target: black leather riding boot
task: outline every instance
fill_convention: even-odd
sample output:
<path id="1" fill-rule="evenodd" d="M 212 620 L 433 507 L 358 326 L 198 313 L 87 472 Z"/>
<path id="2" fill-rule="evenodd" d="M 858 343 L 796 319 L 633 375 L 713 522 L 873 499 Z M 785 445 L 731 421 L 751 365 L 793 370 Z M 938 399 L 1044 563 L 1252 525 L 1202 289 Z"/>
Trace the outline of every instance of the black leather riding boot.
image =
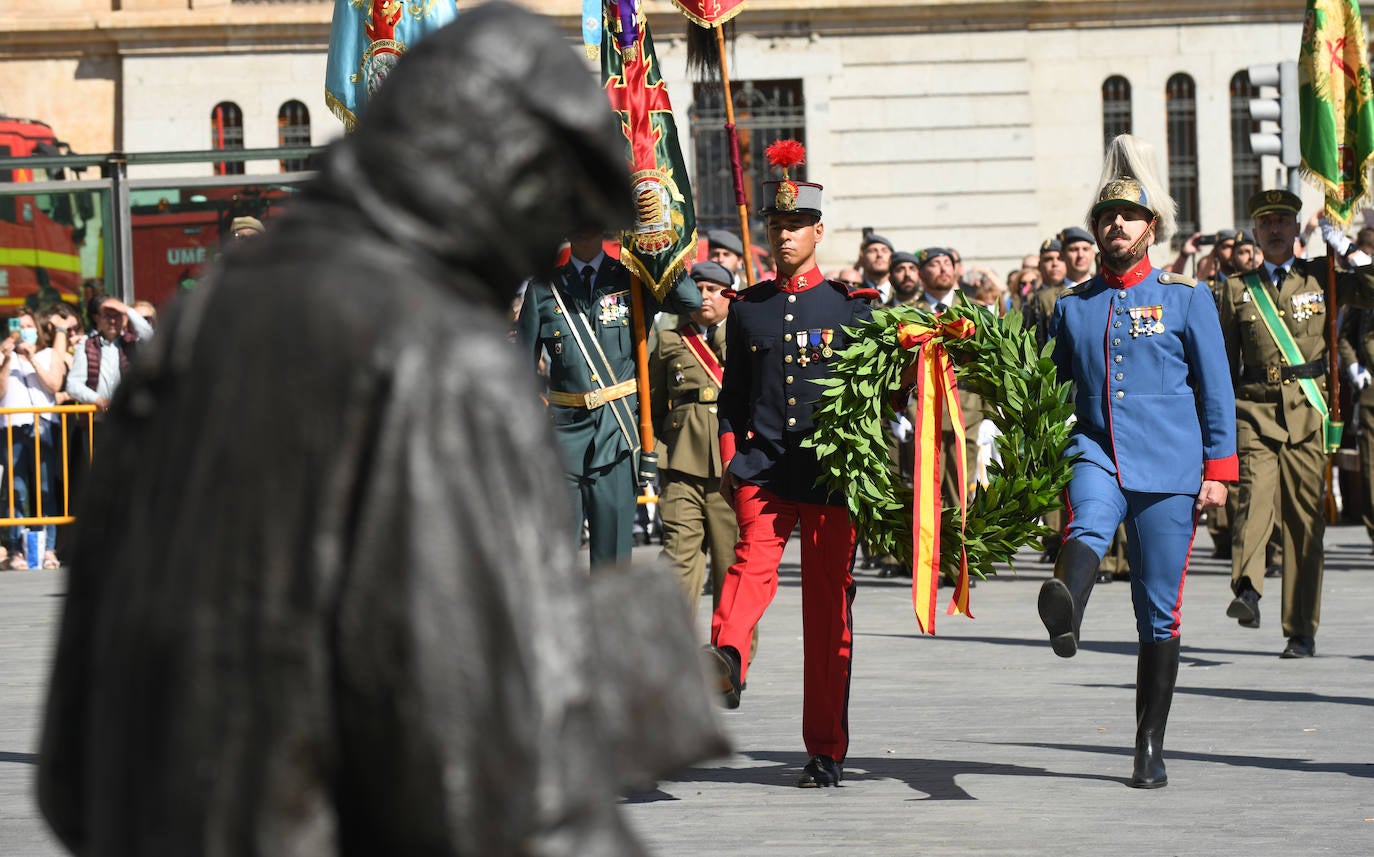
<path id="1" fill-rule="evenodd" d="M 1140 643 L 1138 657 L 1136 708 L 1137 722 L 1133 776 L 1130 785 L 1135 788 L 1160 788 L 1168 783 L 1162 752 L 1165 730 L 1175 688 L 1180 656 L 1180 637 L 1160 642 Z"/>
<path id="2" fill-rule="evenodd" d="M 1095 551 L 1080 541 L 1068 540 L 1062 546 L 1055 566 L 1054 577 L 1043 584 L 1038 599 L 1039 614 L 1049 634 L 1054 653 L 1062 657 L 1072 657 L 1077 651 L 1082 616 L 1096 579 L 1100 560 Z"/>

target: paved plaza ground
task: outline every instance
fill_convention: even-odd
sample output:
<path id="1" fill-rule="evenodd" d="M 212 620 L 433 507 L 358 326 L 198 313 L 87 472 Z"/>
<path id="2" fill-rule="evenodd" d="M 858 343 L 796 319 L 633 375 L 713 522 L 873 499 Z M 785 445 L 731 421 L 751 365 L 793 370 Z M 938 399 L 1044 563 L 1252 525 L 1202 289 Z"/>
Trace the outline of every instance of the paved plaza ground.
<path id="1" fill-rule="evenodd" d="M 1200 855 L 1374 855 L 1374 561 L 1363 529 L 1345 526 L 1328 531 L 1324 613 L 1315 660 L 1281 660 L 1277 580 L 1261 603 L 1264 627 L 1247 631 L 1223 615 L 1229 599 L 1227 565 L 1210 559 L 1211 548 L 1200 531 L 1186 590 L 1182 663 L 1166 744 L 1170 786 L 1159 791 L 1130 790 L 1135 640 L 1127 584 L 1100 585 L 1091 598 L 1079 657 L 1064 661 L 1052 656 L 1035 612 L 1036 592 L 1049 570 L 1027 554 L 1017 570 L 980 584 L 972 593 L 973 619 L 940 615 L 936 637 L 917 634 L 907 583 L 860 574 L 850 717 L 852 742 L 842 789 L 800 790 L 792 785 L 805 758 L 800 739 L 800 604 L 796 543 L 788 549 L 781 590 L 763 625 L 760 648 L 740 710 L 722 713 L 737 752 L 681 773 L 654 791 L 628 796 L 623 809 L 657 855 L 853 855 Z M 44 681 L 64 581 L 60 572 L 0 573 L 0 857 L 47 857 L 61 853 L 32 806 L 31 790 Z"/>

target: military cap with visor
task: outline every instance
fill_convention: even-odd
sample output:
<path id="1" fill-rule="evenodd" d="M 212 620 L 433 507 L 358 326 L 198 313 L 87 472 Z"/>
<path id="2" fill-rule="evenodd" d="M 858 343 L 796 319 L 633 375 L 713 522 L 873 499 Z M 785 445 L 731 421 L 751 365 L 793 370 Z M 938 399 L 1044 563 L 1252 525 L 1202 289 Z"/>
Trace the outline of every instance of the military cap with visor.
<path id="1" fill-rule="evenodd" d="M 1302 203 L 1300 197 L 1290 191 L 1278 189 L 1257 192 L 1251 196 L 1248 202 L 1248 210 L 1251 218 L 1254 219 L 1266 214 L 1277 212 L 1291 214 L 1297 216 L 1300 212 Z"/>

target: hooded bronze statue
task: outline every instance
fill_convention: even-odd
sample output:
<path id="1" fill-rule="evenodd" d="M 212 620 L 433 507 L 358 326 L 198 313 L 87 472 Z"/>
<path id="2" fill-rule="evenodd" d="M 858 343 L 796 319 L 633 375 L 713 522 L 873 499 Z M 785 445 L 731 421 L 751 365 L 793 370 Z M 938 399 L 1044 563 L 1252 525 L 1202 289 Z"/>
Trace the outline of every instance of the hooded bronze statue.
<path id="1" fill-rule="evenodd" d="M 263 855 L 633 855 L 644 853 L 615 808 L 619 791 L 726 749 L 705 692 L 682 598 L 667 576 L 588 579 L 567 547 L 570 517 L 557 453 L 526 364 L 505 340 L 505 313 L 522 277 L 551 268 L 559 240 L 575 228 L 629 223 L 629 185 L 614 119 L 590 72 L 547 22 L 509 5 L 474 9 L 414 47 L 369 106 L 357 132 L 330 148 L 319 176 L 261 238 L 232 246 L 206 283 L 175 306 L 109 411 L 80 515 L 46 716 L 38 778 L 39 806 L 64 844 L 78 855 Z"/>

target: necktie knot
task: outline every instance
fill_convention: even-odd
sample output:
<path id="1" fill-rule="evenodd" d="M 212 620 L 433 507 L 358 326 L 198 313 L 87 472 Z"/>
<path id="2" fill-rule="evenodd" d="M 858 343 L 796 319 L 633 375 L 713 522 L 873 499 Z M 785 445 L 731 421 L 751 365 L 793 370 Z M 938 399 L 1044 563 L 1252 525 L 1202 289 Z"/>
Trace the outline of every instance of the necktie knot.
<path id="1" fill-rule="evenodd" d="M 592 285 L 595 274 L 595 268 L 590 265 L 585 265 L 582 269 L 581 274 L 584 285 L 590 290 Z"/>
<path id="2" fill-rule="evenodd" d="M 1287 269 L 1280 267 L 1276 267 L 1274 274 L 1274 282 L 1276 287 L 1281 287 L 1287 275 Z"/>

